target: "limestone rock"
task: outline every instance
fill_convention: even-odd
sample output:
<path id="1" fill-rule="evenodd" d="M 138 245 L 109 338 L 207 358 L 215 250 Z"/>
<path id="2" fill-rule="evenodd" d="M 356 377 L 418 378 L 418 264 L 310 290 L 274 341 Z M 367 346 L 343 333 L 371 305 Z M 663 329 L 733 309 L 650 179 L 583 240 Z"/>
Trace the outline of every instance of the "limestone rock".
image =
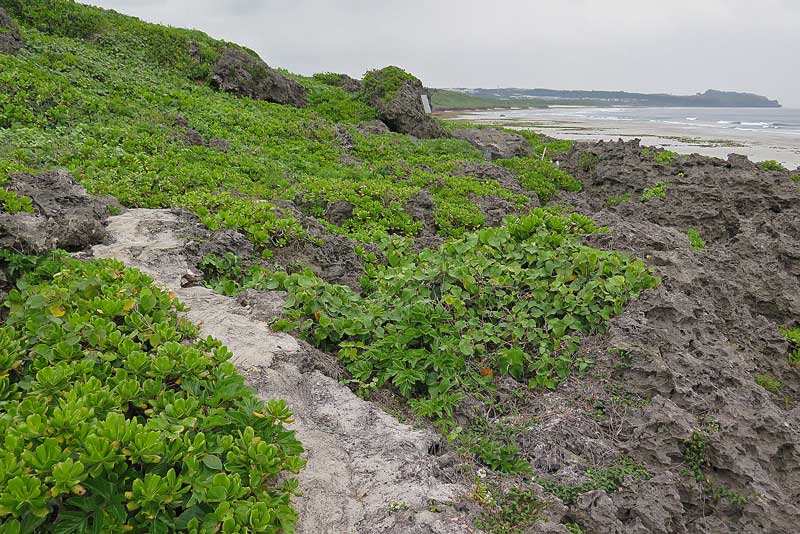
<path id="1" fill-rule="evenodd" d="M 511 158 L 530 155 L 532 149 L 527 140 L 522 136 L 518 134 L 507 132 L 492 128 L 472 128 L 453 131 L 452 136 L 456 138 L 465 140 L 480 150 L 484 152 L 486 159 L 490 160 Z"/>
<path id="2" fill-rule="evenodd" d="M 306 97 L 305 88 L 300 84 L 268 66 L 263 60 L 237 48 L 227 47 L 223 51 L 215 66 L 210 79 L 212 84 L 222 90 L 240 96 L 244 96 L 266 101 L 302 107 L 306 106 Z"/>

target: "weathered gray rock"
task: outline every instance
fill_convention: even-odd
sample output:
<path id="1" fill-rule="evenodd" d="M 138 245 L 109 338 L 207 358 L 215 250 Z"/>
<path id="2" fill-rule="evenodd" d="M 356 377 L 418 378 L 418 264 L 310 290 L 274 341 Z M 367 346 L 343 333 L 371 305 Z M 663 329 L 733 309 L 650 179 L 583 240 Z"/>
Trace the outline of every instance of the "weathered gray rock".
<path id="1" fill-rule="evenodd" d="M 472 128 L 459 130 L 452 132 L 453 137 L 467 141 L 474 146 L 483 152 L 487 160 L 503 159 L 529 155 L 532 149 L 528 141 L 521 135 L 492 128 Z"/>
<path id="2" fill-rule="evenodd" d="M 81 250 L 102 241 L 105 236 L 103 222 L 110 213 L 111 206 L 119 207 L 117 201 L 111 197 L 91 195 L 64 170 L 56 170 L 37 175 L 24 173 L 11 174 L 6 185 L 7 189 L 32 200 L 34 210 L 32 214 L 23 212 L 15 214 L 0 213 L 0 248 L 11 248 L 30 254 L 41 254 L 57 248 L 73 251 Z"/>
<path id="3" fill-rule="evenodd" d="M 544 435 L 544 427 L 559 441 L 550 448 L 586 469 L 595 464 L 606 448 L 616 456 L 627 455 L 646 466 L 653 478 L 646 481 L 629 481 L 610 496 L 614 506 L 596 495 L 584 495 L 570 511 L 586 529 L 597 532 L 654 533 L 794 533 L 800 516 L 800 450 L 800 375 L 788 359 L 789 346 L 779 330 L 797 324 L 800 317 L 800 190 L 785 171 L 763 171 L 743 157 L 735 156 L 725 160 L 694 155 L 680 156 L 670 163 L 659 163 L 636 142 L 577 144 L 573 152 L 558 156 L 564 167 L 583 180 L 584 192 L 563 194 L 560 200 L 575 206 L 610 231 L 587 239 L 592 246 L 614 249 L 645 259 L 664 280 L 658 288 L 645 292 L 610 323 L 605 334 L 584 342 L 580 354 L 600 362 L 630 402 L 643 406 L 618 412 L 620 406 L 604 400 L 609 434 L 586 428 L 581 434 L 595 438 L 595 443 L 569 439 L 569 433 L 546 422 L 563 416 L 547 416 L 537 431 Z M 696 431 L 703 437 L 703 481 L 699 483 L 687 472 L 686 445 Z M 666 180 L 666 198 L 640 201 L 642 191 Z M 769 392 L 754 381 L 762 373 L 781 381 L 780 392 Z M 705 250 L 692 250 L 685 232 L 695 227 L 706 242 Z M 598 389 L 584 383 L 575 398 L 596 399 Z M 581 153 L 597 156 L 592 172 L 581 168 Z M 552 475 L 561 481 L 572 471 L 562 465 Z M 608 198 L 628 194 L 630 201 L 608 205 Z M 564 396 L 566 387 L 554 394 Z"/>
<path id="4" fill-rule="evenodd" d="M 391 131 L 385 123 L 379 120 L 376 120 L 369 122 L 357 125 L 357 131 L 363 135 L 381 135 L 389 133 Z"/>
<path id="5" fill-rule="evenodd" d="M 4 9 L 0 7 L 0 53 L 7 54 L 16 54 L 22 47 L 24 43 L 18 28 L 14 22 Z"/>
<path id="6" fill-rule="evenodd" d="M 300 84 L 268 66 L 263 60 L 237 48 L 227 47 L 223 51 L 215 66 L 210 78 L 212 84 L 222 90 L 240 96 L 244 96 L 266 101 L 302 107 L 306 106 L 306 97 L 305 88 Z"/>
<path id="7" fill-rule="evenodd" d="M 447 137 L 449 135 L 438 122 L 426 113 L 421 100 L 424 90 L 422 83 L 418 79 L 403 72 L 396 67 L 388 67 L 367 73 L 363 88 L 369 104 L 376 109 L 381 120 L 393 131 L 406 134 L 425 139 Z"/>

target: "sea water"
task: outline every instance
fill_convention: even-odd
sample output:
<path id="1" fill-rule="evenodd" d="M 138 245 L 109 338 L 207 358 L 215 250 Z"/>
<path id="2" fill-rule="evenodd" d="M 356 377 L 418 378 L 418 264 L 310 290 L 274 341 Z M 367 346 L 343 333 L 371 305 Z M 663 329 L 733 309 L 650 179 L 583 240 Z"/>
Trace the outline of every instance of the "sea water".
<path id="1" fill-rule="evenodd" d="M 777 108 L 660 108 L 618 107 L 601 108 L 595 107 L 553 107 L 546 109 L 512 109 L 461 113 L 459 117 L 472 121 L 521 128 L 532 128 L 557 137 L 587 141 L 641 138 L 644 145 L 660 146 L 683 153 L 699 153 L 723 158 L 733 152 L 747 155 L 756 161 L 774 159 L 793 169 L 800 166 L 800 109 Z"/>

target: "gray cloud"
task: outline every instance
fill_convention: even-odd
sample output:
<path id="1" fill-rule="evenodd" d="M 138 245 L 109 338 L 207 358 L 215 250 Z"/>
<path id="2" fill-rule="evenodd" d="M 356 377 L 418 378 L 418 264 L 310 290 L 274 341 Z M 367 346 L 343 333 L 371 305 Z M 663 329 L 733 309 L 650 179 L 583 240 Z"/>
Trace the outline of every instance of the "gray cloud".
<path id="1" fill-rule="evenodd" d="M 150 21 L 202 30 L 213 36 L 240 43 L 257 51 L 268 63 L 304 74 L 325 71 L 345 72 L 358 77 L 367 69 L 396 63 L 417 75 L 428 85 L 442 87 L 487 87 L 502 86 L 624 90 L 653 92 L 694 93 L 710 88 L 757 92 L 780 100 L 786 105 L 800 108 L 800 72 L 795 68 L 800 44 L 800 3 L 793 0 L 631 0 L 562 0 L 558 2 L 534 0 L 340 0 L 91 0 L 87 3 L 118 10 Z"/>

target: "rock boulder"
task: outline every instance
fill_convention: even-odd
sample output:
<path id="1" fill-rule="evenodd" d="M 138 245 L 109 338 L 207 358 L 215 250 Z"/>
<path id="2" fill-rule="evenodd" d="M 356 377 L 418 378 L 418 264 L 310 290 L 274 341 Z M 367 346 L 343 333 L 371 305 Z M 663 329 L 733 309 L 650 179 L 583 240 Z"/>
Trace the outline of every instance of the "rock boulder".
<path id="1" fill-rule="evenodd" d="M 398 68 L 390 66 L 379 70 L 370 71 L 365 75 L 362 85 L 362 91 L 370 105 L 377 110 L 380 119 L 393 131 L 427 139 L 433 138 L 448 137 L 447 133 L 439 123 L 426 113 L 422 103 L 421 97 L 424 93 L 424 88 L 420 80 Z"/>
<path id="2" fill-rule="evenodd" d="M 528 156 L 531 152 L 531 146 L 525 138 L 518 134 L 507 132 L 492 128 L 471 128 L 459 130 L 452 132 L 453 137 L 467 141 L 474 146 L 484 152 L 486 159 L 490 160 L 510 158 L 521 156 Z"/>
<path id="3" fill-rule="evenodd" d="M 74 251 L 82 250 L 101 242 L 105 236 L 103 222 L 110 213 L 110 206 L 119 206 L 113 197 L 92 196 L 65 171 L 59 170 L 37 175 L 22 173 L 11 174 L 5 188 L 22 196 L 31 198 L 34 209 L 33 213 L 0 214 L 0 248 L 10 248 L 31 254 L 41 254 L 56 248 Z"/>
<path id="4" fill-rule="evenodd" d="M 0 53 L 5 54 L 16 54 L 22 47 L 24 43 L 18 28 L 14 22 L 4 9 L 0 8 Z"/>
<path id="5" fill-rule="evenodd" d="M 219 89 L 240 96 L 244 96 L 266 101 L 302 107 L 306 106 L 306 95 L 304 87 L 300 84 L 268 66 L 263 60 L 237 48 L 227 47 L 223 51 L 215 66 L 210 78 L 211 83 Z"/>

